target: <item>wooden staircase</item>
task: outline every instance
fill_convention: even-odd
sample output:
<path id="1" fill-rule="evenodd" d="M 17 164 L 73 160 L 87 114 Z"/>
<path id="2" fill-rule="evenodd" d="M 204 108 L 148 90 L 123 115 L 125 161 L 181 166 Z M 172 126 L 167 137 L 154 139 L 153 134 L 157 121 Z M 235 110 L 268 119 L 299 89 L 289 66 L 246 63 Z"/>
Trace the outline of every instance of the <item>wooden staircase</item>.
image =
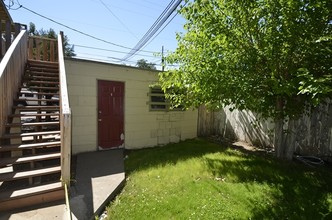
<path id="1" fill-rule="evenodd" d="M 22 82 L 22 86 L 19 89 L 17 99 L 14 100 L 14 105 L 6 127 L 6 133 L 1 137 L 0 152 L 0 211 L 13 209 L 57 200 L 64 199 L 64 190 L 60 181 L 61 173 L 60 157 L 61 157 L 60 147 L 61 143 L 60 136 L 59 111 L 59 67 L 58 62 L 36 61 L 28 60 Z"/>

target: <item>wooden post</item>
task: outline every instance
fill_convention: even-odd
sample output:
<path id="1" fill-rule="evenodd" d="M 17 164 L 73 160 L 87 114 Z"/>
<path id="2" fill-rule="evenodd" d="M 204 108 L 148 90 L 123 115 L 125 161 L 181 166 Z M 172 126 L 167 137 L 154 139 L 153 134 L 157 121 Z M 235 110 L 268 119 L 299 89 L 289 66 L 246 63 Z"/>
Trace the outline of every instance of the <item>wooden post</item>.
<path id="1" fill-rule="evenodd" d="M 69 101 L 67 88 L 66 75 L 64 61 L 63 45 L 62 40 L 63 33 L 61 32 L 58 36 L 58 55 L 60 82 L 60 118 L 61 140 L 61 176 L 63 185 L 67 184 L 69 187 L 70 183 L 70 177 L 71 143 L 71 111 L 69 105 Z"/>
<path id="2" fill-rule="evenodd" d="M 5 33 L 6 47 L 6 51 L 8 50 L 11 44 L 11 25 L 10 21 L 6 21 L 6 28 Z"/>
<path id="3" fill-rule="evenodd" d="M 162 65 L 162 70 L 163 72 L 165 67 L 164 56 L 164 46 L 162 46 L 162 61 L 161 59 L 162 63 L 161 61 Z"/>
<path id="4" fill-rule="evenodd" d="M 0 46 L 0 59 L 2 59 L 4 55 L 4 51 L 3 53 L 4 47 L 3 48 L 4 43 L 4 40 L 2 36 L 3 32 L 2 34 L 3 24 L 1 20 L 0 21 L 0 39 L 1 37 Z"/>
<path id="5" fill-rule="evenodd" d="M 34 39 L 30 37 L 28 41 L 29 41 L 28 44 L 28 49 L 29 47 L 28 51 L 29 55 L 28 54 L 28 59 L 31 59 L 32 60 L 34 56 L 33 55 L 33 43 Z"/>

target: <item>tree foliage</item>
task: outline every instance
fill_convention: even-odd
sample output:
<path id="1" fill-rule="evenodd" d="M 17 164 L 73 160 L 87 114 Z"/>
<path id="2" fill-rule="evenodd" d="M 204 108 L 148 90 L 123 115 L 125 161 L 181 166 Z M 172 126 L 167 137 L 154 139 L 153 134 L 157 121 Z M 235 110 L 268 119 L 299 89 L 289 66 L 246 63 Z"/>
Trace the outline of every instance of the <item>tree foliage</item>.
<path id="1" fill-rule="evenodd" d="M 155 64 L 153 63 L 148 63 L 148 61 L 144 59 L 141 59 L 137 61 L 136 66 L 140 68 L 147 69 L 151 69 L 156 70 Z"/>
<path id="2" fill-rule="evenodd" d="M 57 35 L 55 31 L 51 28 L 48 30 L 41 29 L 38 31 L 34 23 L 30 22 L 28 32 L 30 36 L 39 36 L 55 39 L 57 38 Z M 69 38 L 65 35 L 63 40 L 64 48 L 64 55 L 67 57 L 72 57 L 76 56 L 73 45 L 69 44 Z"/>
<path id="3" fill-rule="evenodd" d="M 175 52 L 167 57 L 168 63 L 180 63 L 179 69 L 166 72 L 160 74 L 160 83 L 171 101 L 189 106 L 197 106 L 204 104 L 214 107 L 229 105 L 239 109 L 246 109 L 259 113 L 263 116 L 277 119 L 294 118 L 300 115 L 311 106 L 318 104 L 331 94 L 332 70 L 332 0 L 242 0 L 197 0 L 189 2 L 179 11 L 187 21 L 184 27 L 186 32 L 177 35 L 178 46 Z"/>

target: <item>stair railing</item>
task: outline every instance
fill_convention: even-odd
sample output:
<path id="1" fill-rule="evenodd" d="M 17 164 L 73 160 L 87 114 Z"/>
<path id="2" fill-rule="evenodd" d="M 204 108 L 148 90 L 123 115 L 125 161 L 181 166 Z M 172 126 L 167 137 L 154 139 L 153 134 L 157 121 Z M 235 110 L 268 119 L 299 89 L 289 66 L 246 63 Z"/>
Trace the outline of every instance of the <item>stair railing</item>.
<path id="1" fill-rule="evenodd" d="M 64 61 L 63 42 L 63 33 L 61 32 L 58 36 L 58 59 L 59 65 L 60 87 L 60 120 L 61 142 L 61 176 L 63 184 L 69 186 L 70 184 L 70 170 L 71 148 L 71 110 L 69 104 L 68 92 L 67 87 L 65 67 Z"/>
<path id="2" fill-rule="evenodd" d="M 58 55 L 57 39 L 49 38 L 38 36 L 29 36 L 28 48 L 28 59 L 31 60 L 43 61 L 56 62 L 58 61 Z"/>
<path id="3" fill-rule="evenodd" d="M 19 34 L 22 29 L 27 30 L 27 26 L 22 24 L 16 23 L 12 23 L 12 21 L 8 20 L 0 20 L 0 33 L 1 31 L 0 37 L 1 35 L 0 41 L 1 39 L 0 46 L 0 60 L 3 58 L 6 52 L 9 48 L 11 44 L 12 44 L 14 40 Z"/>
<path id="4" fill-rule="evenodd" d="M 5 127 L 8 121 L 8 117 L 12 112 L 13 100 L 17 97 L 17 93 L 18 89 L 21 84 L 21 81 L 27 59 L 27 43 L 28 35 L 26 30 L 21 30 L 20 33 L 14 40 L 8 49 L 0 64 L 0 135 L 2 136 L 5 132 Z"/>

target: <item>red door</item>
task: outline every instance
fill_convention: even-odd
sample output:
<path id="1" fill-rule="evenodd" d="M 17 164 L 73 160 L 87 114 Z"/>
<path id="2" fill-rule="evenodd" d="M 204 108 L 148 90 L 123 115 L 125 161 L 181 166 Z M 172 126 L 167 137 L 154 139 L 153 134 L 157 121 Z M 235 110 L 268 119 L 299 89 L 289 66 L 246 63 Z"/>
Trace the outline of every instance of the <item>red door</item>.
<path id="1" fill-rule="evenodd" d="M 124 142 L 124 83 L 120 82 L 109 81 L 105 81 L 99 80 L 98 83 L 98 143 L 99 149 L 105 149 L 117 147 L 121 147 Z"/>

